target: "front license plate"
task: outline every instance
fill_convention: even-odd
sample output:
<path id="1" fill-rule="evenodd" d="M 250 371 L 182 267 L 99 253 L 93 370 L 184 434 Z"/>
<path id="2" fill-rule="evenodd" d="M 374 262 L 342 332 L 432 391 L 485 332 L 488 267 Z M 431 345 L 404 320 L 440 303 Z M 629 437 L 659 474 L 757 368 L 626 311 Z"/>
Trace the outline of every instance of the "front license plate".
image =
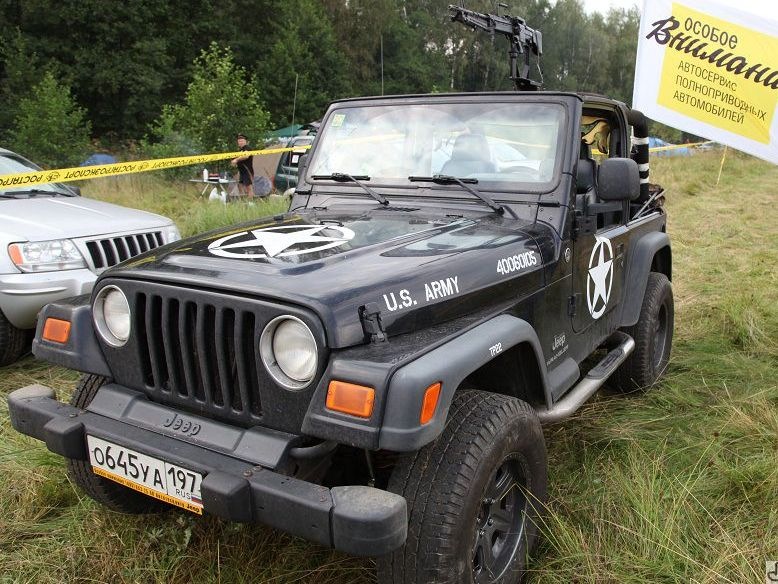
<path id="1" fill-rule="evenodd" d="M 201 488 L 202 474 L 178 466 L 113 443 L 88 435 L 87 440 L 90 461 L 94 473 L 147 495 L 198 514 L 202 514 Z"/>

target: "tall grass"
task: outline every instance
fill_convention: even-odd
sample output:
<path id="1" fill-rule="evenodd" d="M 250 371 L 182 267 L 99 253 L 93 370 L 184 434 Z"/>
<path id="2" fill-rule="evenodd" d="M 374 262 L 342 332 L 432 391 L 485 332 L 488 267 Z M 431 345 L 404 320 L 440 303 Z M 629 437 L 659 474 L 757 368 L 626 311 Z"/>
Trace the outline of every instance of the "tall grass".
<path id="1" fill-rule="evenodd" d="M 223 226 L 243 222 L 256 218 L 283 212 L 288 208 L 288 199 L 276 195 L 250 201 L 239 200 L 225 204 L 209 200 L 201 195 L 202 184 L 179 180 L 162 180 L 155 175 L 146 173 L 108 178 L 84 183 L 82 191 L 85 196 L 149 211 L 170 217 L 179 227 L 184 237 Z"/>
<path id="2" fill-rule="evenodd" d="M 773 214 L 778 202 L 778 168 L 747 157 L 729 153 L 720 184 L 715 184 L 721 154 L 713 152 L 679 159 L 660 159 L 652 166 L 652 178 L 666 186 L 670 233 L 674 249 L 673 281 L 677 314 L 673 356 L 665 380 L 644 394 L 625 397 L 601 394 L 567 422 L 546 429 L 552 489 L 543 542 L 531 565 L 530 582 L 711 582 L 762 582 L 765 559 L 778 559 L 778 340 L 778 225 Z M 67 481 L 62 460 L 40 444 L 11 430 L 4 399 L 0 401 L 0 582 L 177 582 L 374 583 L 372 561 L 349 558 L 263 527 L 228 524 L 212 518 L 201 519 L 174 511 L 154 517 L 125 517 L 93 504 Z M 90 182 L 84 189 L 87 195 L 167 214 L 176 220 L 184 234 L 279 211 L 283 203 L 220 206 L 200 201 L 194 188 L 141 176 Z M 51 385 L 66 399 L 77 374 L 28 359 L 0 371 L 0 396 L 29 382 Z"/>

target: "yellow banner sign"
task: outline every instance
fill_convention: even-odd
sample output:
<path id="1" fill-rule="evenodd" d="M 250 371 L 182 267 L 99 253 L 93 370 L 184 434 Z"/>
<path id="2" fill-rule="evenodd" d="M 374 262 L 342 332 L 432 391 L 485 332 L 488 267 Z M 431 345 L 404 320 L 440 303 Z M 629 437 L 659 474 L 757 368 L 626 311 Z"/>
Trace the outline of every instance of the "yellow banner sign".
<path id="1" fill-rule="evenodd" d="M 775 111 L 778 104 L 778 22 L 747 13 L 730 6 L 721 6 L 712 1 L 688 0 L 652 0 L 646 1 L 641 21 L 633 105 L 651 118 L 698 135 L 707 137 L 771 161 L 778 163 L 778 146 Z"/>

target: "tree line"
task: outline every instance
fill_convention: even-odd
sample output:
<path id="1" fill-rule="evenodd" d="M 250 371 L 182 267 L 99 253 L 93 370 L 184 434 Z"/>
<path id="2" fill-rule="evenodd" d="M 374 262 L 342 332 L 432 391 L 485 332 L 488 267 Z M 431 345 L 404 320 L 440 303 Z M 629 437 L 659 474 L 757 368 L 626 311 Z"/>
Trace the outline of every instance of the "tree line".
<path id="1" fill-rule="evenodd" d="M 507 41 L 449 21 L 448 0 L 167 0 L 129 0 L 107 3 L 101 0 L 0 0 L 5 33 L 0 43 L 0 93 L 5 107 L 0 111 L 0 140 L 11 145 L 39 140 L 49 132 L 43 121 L 68 120 L 62 133 L 97 138 L 107 145 L 142 143 L 148 147 L 193 150 L 221 147 L 221 138 L 207 137 L 209 132 L 231 131 L 237 123 L 256 131 L 319 119 L 331 99 L 364 95 L 461 91 L 509 90 Z M 629 103 L 631 99 L 639 17 L 636 9 L 587 14 L 579 0 L 514 0 L 507 10 L 543 33 L 542 77 L 545 89 L 602 93 Z M 466 0 L 466 8 L 495 13 L 496 3 L 489 0 Z M 36 107 L 52 113 L 36 124 Z M 219 116 L 235 118 L 226 127 Z"/>

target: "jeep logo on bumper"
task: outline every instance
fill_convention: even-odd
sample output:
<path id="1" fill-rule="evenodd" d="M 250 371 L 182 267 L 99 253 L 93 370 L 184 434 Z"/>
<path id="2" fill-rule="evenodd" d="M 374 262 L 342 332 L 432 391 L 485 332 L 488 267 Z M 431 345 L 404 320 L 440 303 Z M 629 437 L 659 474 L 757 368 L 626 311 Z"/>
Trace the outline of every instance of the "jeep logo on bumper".
<path id="1" fill-rule="evenodd" d="M 201 431 L 201 425 L 181 417 L 176 413 L 171 417 L 167 418 L 161 425 L 163 427 L 190 436 L 195 436 Z"/>

